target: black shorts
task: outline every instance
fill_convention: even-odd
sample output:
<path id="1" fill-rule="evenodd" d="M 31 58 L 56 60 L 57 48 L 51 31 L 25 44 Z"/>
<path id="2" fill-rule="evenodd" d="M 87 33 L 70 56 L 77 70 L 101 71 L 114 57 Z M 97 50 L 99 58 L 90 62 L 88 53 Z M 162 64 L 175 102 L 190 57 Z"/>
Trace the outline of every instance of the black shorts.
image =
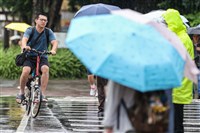
<path id="1" fill-rule="evenodd" d="M 24 63 L 23 65 L 24 66 L 22 67 L 27 66 L 31 67 L 31 73 L 36 67 L 36 58 L 27 57 L 27 58 Z M 41 68 L 43 65 L 47 65 L 49 67 L 48 59 L 43 57 L 40 58 L 39 70 L 41 73 Z"/>

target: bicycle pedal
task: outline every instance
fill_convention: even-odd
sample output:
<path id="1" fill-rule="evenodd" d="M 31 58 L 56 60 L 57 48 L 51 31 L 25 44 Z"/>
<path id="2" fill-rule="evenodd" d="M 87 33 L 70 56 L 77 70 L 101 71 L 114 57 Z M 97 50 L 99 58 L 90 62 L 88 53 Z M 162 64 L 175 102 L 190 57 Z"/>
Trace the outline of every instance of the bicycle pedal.
<path id="1" fill-rule="evenodd" d="M 26 101 L 22 101 L 22 103 L 21 103 L 23 106 L 27 104 L 27 102 Z"/>
<path id="2" fill-rule="evenodd" d="M 39 103 L 40 100 L 37 99 L 32 102 L 37 104 L 38 103 Z"/>

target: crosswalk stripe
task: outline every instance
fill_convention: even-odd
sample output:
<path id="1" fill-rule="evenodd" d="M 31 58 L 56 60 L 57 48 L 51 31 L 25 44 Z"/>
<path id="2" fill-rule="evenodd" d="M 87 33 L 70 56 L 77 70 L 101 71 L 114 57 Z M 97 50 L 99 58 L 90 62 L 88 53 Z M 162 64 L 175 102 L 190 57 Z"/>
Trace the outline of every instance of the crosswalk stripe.
<path id="1" fill-rule="evenodd" d="M 98 117 L 98 105 L 99 105 L 98 101 L 96 97 L 66 97 L 63 99 L 51 99 L 55 101 L 57 106 L 62 109 L 55 111 L 57 112 L 52 112 L 55 113 L 62 114 L 62 116 L 60 115 L 56 117 L 61 121 L 63 125 L 68 131 L 81 132 L 101 132 L 105 131 L 103 129 L 104 127 L 102 123 L 103 121 L 103 117 Z"/>
<path id="2" fill-rule="evenodd" d="M 184 129 L 184 133 L 199 133 L 200 131 L 200 104 L 199 100 L 192 100 L 194 101 L 190 104 L 186 105 L 184 105 L 184 123 L 183 121 Z"/>
<path id="3" fill-rule="evenodd" d="M 73 129 L 73 131 L 80 132 L 88 132 L 88 129 Z M 96 130 L 98 129 L 94 130 L 96 129 L 92 129 L 89 131 L 93 133 L 96 132 L 103 132 L 105 130 L 102 129 L 101 131 L 100 129 Z"/>
<path id="4" fill-rule="evenodd" d="M 99 125 L 91 124 L 72 124 L 74 123 L 70 124 L 71 126 L 84 127 L 105 127 L 103 125 Z"/>
<path id="5" fill-rule="evenodd" d="M 102 120 L 82 120 L 72 119 L 68 119 L 68 121 L 75 122 L 102 122 Z"/>

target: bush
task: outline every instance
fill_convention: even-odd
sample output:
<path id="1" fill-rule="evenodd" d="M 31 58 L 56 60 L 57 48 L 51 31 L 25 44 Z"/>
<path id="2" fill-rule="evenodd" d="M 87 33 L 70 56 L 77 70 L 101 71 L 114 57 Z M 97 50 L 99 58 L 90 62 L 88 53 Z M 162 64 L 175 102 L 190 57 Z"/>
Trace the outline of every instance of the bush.
<path id="1" fill-rule="evenodd" d="M 188 20 L 189 20 L 191 27 L 192 27 L 196 26 L 200 24 L 200 12 L 198 12 L 194 14 L 189 14 L 185 15 Z"/>
<path id="2" fill-rule="evenodd" d="M 54 78 L 64 79 L 62 78 L 69 79 L 77 79 L 86 78 L 86 70 L 85 68 L 75 56 L 67 49 L 58 49 L 57 51 L 57 55 L 53 56 L 49 56 L 50 70 L 50 79 L 56 79 Z M 21 67 L 17 67 L 15 64 L 15 56 L 20 53 L 20 49 L 19 46 L 13 46 L 6 50 L 3 50 L 3 48 L 0 48 L 0 72 L 1 78 L 10 79 L 18 79 L 20 76 L 22 69 Z"/>

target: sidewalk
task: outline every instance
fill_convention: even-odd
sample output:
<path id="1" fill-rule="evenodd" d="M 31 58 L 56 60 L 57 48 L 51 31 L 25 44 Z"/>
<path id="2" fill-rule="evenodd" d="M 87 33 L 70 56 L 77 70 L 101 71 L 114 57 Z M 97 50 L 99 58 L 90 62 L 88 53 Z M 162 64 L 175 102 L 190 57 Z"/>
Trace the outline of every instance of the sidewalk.
<path id="1" fill-rule="evenodd" d="M 48 94 L 45 94 L 49 97 L 56 97 L 75 96 L 89 96 L 89 90 L 90 92 L 88 81 L 86 80 L 49 80 L 49 81 L 46 93 Z M 17 80 L 4 80 L 0 79 L 0 95 L 3 96 L 7 95 L 12 96 L 16 96 L 16 95 L 19 91 L 19 89 L 17 89 L 17 86 L 19 86 L 19 81 Z"/>

